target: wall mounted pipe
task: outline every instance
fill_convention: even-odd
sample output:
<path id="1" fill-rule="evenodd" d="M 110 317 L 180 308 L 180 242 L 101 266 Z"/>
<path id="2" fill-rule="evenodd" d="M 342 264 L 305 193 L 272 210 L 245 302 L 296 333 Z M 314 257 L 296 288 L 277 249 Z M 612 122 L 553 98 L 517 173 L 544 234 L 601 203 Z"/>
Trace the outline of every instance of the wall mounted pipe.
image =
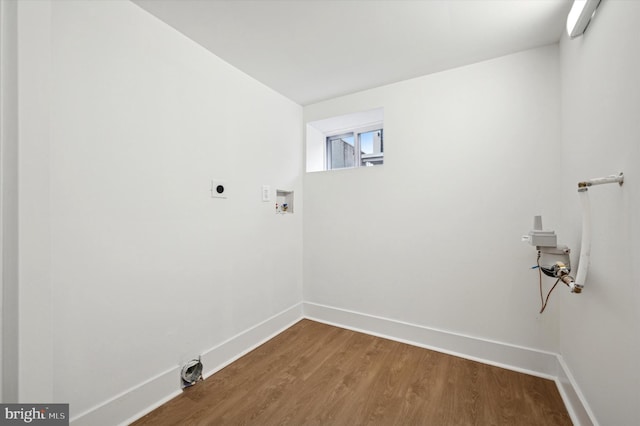
<path id="1" fill-rule="evenodd" d="M 576 293 L 580 293 L 585 283 L 590 261 L 591 237 L 591 215 L 590 202 L 587 187 L 581 187 L 578 191 L 582 207 L 582 230 L 580 256 L 574 285 L 571 290 Z"/>
<path id="2" fill-rule="evenodd" d="M 624 181 L 624 176 L 621 172 L 619 175 L 613 175 L 601 178 L 596 178 L 584 181 L 578 183 L 578 191 L 582 207 L 582 228 L 581 247 L 578 268 L 576 275 L 575 282 L 569 284 L 572 292 L 580 293 L 585 284 L 590 261 L 591 239 L 591 213 L 590 202 L 588 192 L 589 187 L 596 185 L 611 183 L 618 183 L 622 185 Z"/>
<path id="3" fill-rule="evenodd" d="M 618 183 L 622 185 L 624 181 L 624 176 L 622 172 L 618 175 L 611 175 L 606 177 L 590 179 L 591 180 L 583 181 L 578 183 L 578 188 L 585 188 L 596 185 L 611 183 Z"/>

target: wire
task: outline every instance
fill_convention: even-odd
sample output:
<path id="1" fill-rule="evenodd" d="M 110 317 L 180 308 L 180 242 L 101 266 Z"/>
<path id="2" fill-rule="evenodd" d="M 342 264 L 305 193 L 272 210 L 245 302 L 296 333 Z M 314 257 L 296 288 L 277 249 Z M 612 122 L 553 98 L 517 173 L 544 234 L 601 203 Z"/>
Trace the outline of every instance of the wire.
<path id="1" fill-rule="evenodd" d="M 541 251 L 538 251 L 537 259 L 536 260 L 537 266 L 539 273 L 539 286 L 541 301 L 541 307 L 540 314 L 542 314 L 546 308 L 551 294 L 557 285 L 560 281 L 559 277 L 547 294 L 546 300 L 543 295 L 542 284 L 542 268 L 540 264 Z"/>
<path id="2" fill-rule="evenodd" d="M 538 271 L 539 273 L 539 286 L 541 301 L 541 306 L 544 306 L 543 292 L 542 289 L 542 273 L 540 263 L 541 252 L 542 251 L 538 250 L 537 259 L 536 259 Z"/>
<path id="3" fill-rule="evenodd" d="M 543 313 L 546 307 L 550 296 L 553 291 L 557 285 L 560 281 L 560 278 L 558 278 L 548 293 L 546 297 L 546 299 L 542 305 L 540 312 L 541 313 Z M 541 299 L 542 297 L 542 291 L 541 293 Z"/>

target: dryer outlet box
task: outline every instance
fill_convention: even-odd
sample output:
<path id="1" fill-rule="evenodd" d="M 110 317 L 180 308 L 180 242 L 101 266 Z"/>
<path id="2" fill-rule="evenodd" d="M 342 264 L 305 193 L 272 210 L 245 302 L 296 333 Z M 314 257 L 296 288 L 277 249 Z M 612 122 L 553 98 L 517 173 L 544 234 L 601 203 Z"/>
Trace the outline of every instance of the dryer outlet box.
<path id="1" fill-rule="evenodd" d="M 221 180 L 212 180 L 211 183 L 211 190 L 210 188 L 212 198 L 218 198 L 227 199 L 229 191 L 225 181 Z"/>

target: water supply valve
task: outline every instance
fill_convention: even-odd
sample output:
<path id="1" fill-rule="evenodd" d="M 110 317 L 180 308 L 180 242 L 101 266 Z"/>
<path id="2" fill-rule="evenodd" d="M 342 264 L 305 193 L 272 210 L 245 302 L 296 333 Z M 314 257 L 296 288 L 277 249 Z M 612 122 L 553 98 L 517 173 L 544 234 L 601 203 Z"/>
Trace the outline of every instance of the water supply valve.
<path id="1" fill-rule="evenodd" d="M 582 289 L 581 285 L 576 284 L 574 279 L 570 274 L 571 270 L 570 261 L 570 249 L 566 246 L 557 244 L 557 238 L 554 231 L 547 231 L 543 230 L 541 216 L 535 216 L 533 229 L 528 234 L 522 237 L 522 241 L 535 246 L 538 252 L 537 261 L 537 265 L 533 268 L 539 268 L 540 294 L 542 302 L 540 313 L 544 312 L 551 293 L 558 283 L 561 281 L 570 288 L 572 293 L 580 293 Z M 556 282 L 548 293 L 545 300 L 542 291 L 542 273 L 548 276 L 556 279 Z"/>
<path id="2" fill-rule="evenodd" d="M 569 269 L 564 263 L 560 262 L 556 262 L 553 266 L 552 268 L 553 276 L 560 278 L 565 275 L 568 275 L 570 271 Z"/>
<path id="3" fill-rule="evenodd" d="M 563 275 L 567 275 L 571 272 L 570 259 L 570 249 L 567 247 L 562 245 L 555 247 L 538 247 L 539 256 L 538 263 L 542 272 L 546 275 L 553 278 L 559 278 Z"/>

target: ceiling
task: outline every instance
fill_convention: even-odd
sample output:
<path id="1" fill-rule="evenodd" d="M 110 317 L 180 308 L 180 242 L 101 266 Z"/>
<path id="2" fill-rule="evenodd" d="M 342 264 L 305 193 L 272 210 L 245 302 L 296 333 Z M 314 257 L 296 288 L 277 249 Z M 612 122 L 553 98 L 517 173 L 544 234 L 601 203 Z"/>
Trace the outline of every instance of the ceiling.
<path id="1" fill-rule="evenodd" d="M 305 105 L 366 89 L 449 69 L 556 42 L 560 39 L 571 4 L 570 0 L 161 0 L 131 0 L 141 7 L 237 68 L 299 104 Z"/>

